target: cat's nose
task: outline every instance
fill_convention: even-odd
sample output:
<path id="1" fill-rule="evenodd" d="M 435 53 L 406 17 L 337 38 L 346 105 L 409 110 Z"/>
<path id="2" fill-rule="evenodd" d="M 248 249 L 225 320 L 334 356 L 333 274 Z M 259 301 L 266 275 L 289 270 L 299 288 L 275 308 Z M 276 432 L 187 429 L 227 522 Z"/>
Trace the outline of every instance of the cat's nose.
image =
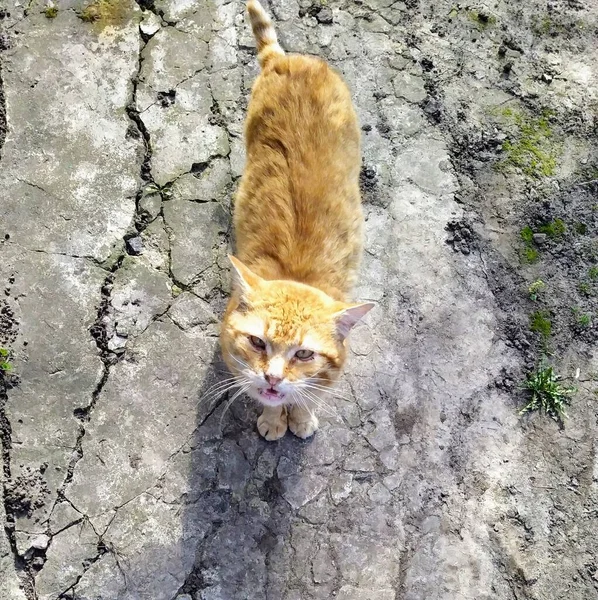
<path id="1" fill-rule="evenodd" d="M 274 387 L 279 384 L 282 380 L 282 378 L 267 374 L 265 374 L 265 378 L 268 384 L 272 387 Z"/>

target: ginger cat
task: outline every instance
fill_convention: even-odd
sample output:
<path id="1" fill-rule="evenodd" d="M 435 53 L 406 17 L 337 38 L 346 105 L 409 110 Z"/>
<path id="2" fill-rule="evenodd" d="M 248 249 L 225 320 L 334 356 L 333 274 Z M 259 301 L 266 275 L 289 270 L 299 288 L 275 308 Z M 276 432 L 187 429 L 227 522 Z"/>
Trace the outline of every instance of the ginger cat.
<path id="1" fill-rule="evenodd" d="M 359 183 L 361 161 L 359 128 L 348 89 L 342 80 L 322 59 L 298 55 L 286 55 L 278 43 L 271 20 L 257 0 L 249 0 L 247 5 L 262 70 L 253 87 L 245 127 L 247 162 L 235 202 L 234 218 L 237 258 L 231 256 L 234 272 L 232 295 L 225 314 L 221 334 L 222 355 L 233 375 L 230 386 L 238 388 L 235 397 L 245 392 L 265 407 L 257 422 L 260 434 L 269 441 L 281 438 L 288 428 L 301 439 L 311 436 L 319 425 L 312 408 L 324 404 L 323 398 L 338 378 L 346 358 L 346 339 L 350 330 L 374 305 L 347 303 L 347 297 L 356 279 L 362 250 L 362 214 Z"/>

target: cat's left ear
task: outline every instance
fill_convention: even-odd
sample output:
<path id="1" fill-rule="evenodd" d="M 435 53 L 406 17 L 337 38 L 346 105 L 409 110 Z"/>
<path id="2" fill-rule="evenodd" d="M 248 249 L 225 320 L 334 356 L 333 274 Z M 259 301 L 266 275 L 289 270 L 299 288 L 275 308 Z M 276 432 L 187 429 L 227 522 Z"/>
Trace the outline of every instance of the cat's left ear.
<path id="1" fill-rule="evenodd" d="M 238 259 L 231 255 L 227 255 L 232 264 L 233 268 L 233 289 L 239 292 L 242 296 L 258 285 L 262 281 L 260 277 L 255 274 Z"/>
<path id="2" fill-rule="evenodd" d="M 372 303 L 364 303 L 351 306 L 337 313 L 336 318 L 337 331 L 341 339 L 344 340 L 355 325 L 361 319 L 376 305 Z"/>

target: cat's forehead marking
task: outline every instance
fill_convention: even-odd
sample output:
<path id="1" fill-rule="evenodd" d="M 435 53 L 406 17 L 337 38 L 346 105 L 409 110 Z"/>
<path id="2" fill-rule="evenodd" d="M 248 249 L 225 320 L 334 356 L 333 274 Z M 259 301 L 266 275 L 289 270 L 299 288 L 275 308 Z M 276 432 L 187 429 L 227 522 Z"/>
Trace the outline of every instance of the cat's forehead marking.
<path id="1" fill-rule="evenodd" d="M 301 346 L 307 349 L 317 351 L 320 345 L 319 341 L 317 337 L 307 332 L 303 337 L 301 341 Z"/>
<path id="2" fill-rule="evenodd" d="M 279 345 L 293 348 L 306 346 L 306 338 L 311 345 L 316 343 L 317 336 L 308 332 L 313 328 L 309 324 L 301 323 L 296 323 L 282 322 L 274 320 L 269 320 L 266 330 L 266 336 L 276 344 Z"/>
<path id="3" fill-rule="evenodd" d="M 264 336 L 266 328 L 265 323 L 261 318 L 256 315 L 248 314 L 237 314 L 235 317 L 235 328 L 241 331 L 247 335 L 250 335 L 261 338 Z"/>

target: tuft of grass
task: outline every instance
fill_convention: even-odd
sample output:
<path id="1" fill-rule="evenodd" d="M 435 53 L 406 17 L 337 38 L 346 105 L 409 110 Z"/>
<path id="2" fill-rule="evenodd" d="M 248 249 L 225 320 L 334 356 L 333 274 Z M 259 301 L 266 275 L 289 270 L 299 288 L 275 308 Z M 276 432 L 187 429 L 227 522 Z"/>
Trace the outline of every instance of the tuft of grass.
<path id="1" fill-rule="evenodd" d="M 574 226 L 575 232 L 580 235 L 584 235 L 587 233 L 588 229 L 586 224 L 582 222 L 578 222 L 574 224 Z"/>
<path id="2" fill-rule="evenodd" d="M 551 336 L 552 325 L 548 311 L 536 311 L 530 315 L 530 330 L 540 334 L 545 341 Z"/>
<path id="3" fill-rule="evenodd" d="M 528 225 L 521 230 L 520 235 L 526 244 L 532 244 L 533 242 L 533 231 Z"/>
<path id="4" fill-rule="evenodd" d="M 589 279 L 594 280 L 598 280 L 598 266 L 594 266 L 589 269 L 588 274 Z"/>
<path id="5" fill-rule="evenodd" d="M 556 160 L 559 154 L 556 143 L 552 141 L 552 131 L 549 124 L 549 118 L 553 112 L 547 110 L 543 111 L 542 116 L 538 118 L 529 117 L 510 108 L 506 108 L 499 113 L 504 118 L 510 121 L 518 132 L 503 143 L 502 148 L 506 155 L 505 159 L 496 165 L 499 170 L 509 165 L 518 169 L 530 177 L 538 178 L 552 176 L 556 170 Z"/>
<path id="6" fill-rule="evenodd" d="M 578 289 L 580 293 L 587 297 L 590 297 L 594 295 L 594 293 L 592 287 L 588 282 L 583 281 L 578 284 Z"/>
<path id="7" fill-rule="evenodd" d="M 95 0 L 80 11 L 78 15 L 81 20 L 88 23 L 97 23 L 101 29 L 107 26 L 114 26 L 123 23 L 127 17 L 127 8 L 126 4 L 120 0 Z"/>
<path id="8" fill-rule="evenodd" d="M 522 262 L 530 264 L 536 263 L 539 258 L 539 253 L 537 249 L 532 247 L 527 246 L 522 250 L 521 255 L 520 254 Z"/>
<path id="9" fill-rule="evenodd" d="M 57 7 L 53 4 L 49 4 L 43 11 L 47 19 L 53 19 L 57 17 L 58 13 L 58 7 Z"/>
<path id="10" fill-rule="evenodd" d="M 9 351 L 7 349 L 0 347 L 0 374 L 8 372 L 12 370 L 12 365 L 8 359 L 9 355 Z"/>
<path id="11" fill-rule="evenodd" d="M 528 289 L 530 299 L 533 301 L 537 300 L 541 292 L 545 289 L 546 285 L 542 280 L 538 279 L 531 284 Z"/>
<path id="12" fill-rule="evenodd" d="M 497 21 L 496 17 L 487 13 L 475 10 L 471 10 L 467 12 L 468 18 L 476 24 L 479 30 L 484 30 L 489 27 L 495 25 Z"/>
<path id="13" fill-rule="evenodd" d="M 530 226 L 525 226 L 520 232 L 520 236 L 524 242 L 525 246 L 520 253 L 521 262 L 529 264 L 535 263 L 539 258 L 539 252 L 534 245 L 533 238 L 534 233 Z"/>
<path id="14" fill-rule="evenodd" d="M 548 16 L 544 16 L 541 20 L 536 20 L 533 27 L 534 32 L 537 33 L 546 35 L 546 34 L 550 33 L 552 26 L 552 21 Z"/>
<path id="15" fill-rule="evenodd" d="M 579 315 L 577 318 L 577 323 L 582 326 L 586 327 L 590 326 L 591 322 L 591 314 L 585 314 Z"/>
<path id="16" fill-rule="evenodd" d="M 564 234 L 566 230 L 566 226 L 562 220 L 557 218 L 553 221 L 544 224 L 537 229 L 541 233 L 545 233 L 548 237 L 553 238 L 559 238 Z"/>
<path id="17" fill-rule="evenodd" d="M 100 14 L 98 9 L 96 5 L 92 4 L 84 8 L 79 15 L 79 18 L 83 21 L 88 23 L 92 23 L 100 19 Z"/>
<path id="18" fill-rule="evenodd" d="M 529 392 L 530 398 L 528 402 L 520 411 L 520 415 L 536 410 L 559 421 L 567 417 L 565 407 L 570 404 L 571 396 L 577 391 L 576 388 L 571 388 L 563 387 L 559 382 L 561 378 L 555 373 L 552 366 L 548 366 L 531 373 L 523 384 L 523 388 Z"/>

